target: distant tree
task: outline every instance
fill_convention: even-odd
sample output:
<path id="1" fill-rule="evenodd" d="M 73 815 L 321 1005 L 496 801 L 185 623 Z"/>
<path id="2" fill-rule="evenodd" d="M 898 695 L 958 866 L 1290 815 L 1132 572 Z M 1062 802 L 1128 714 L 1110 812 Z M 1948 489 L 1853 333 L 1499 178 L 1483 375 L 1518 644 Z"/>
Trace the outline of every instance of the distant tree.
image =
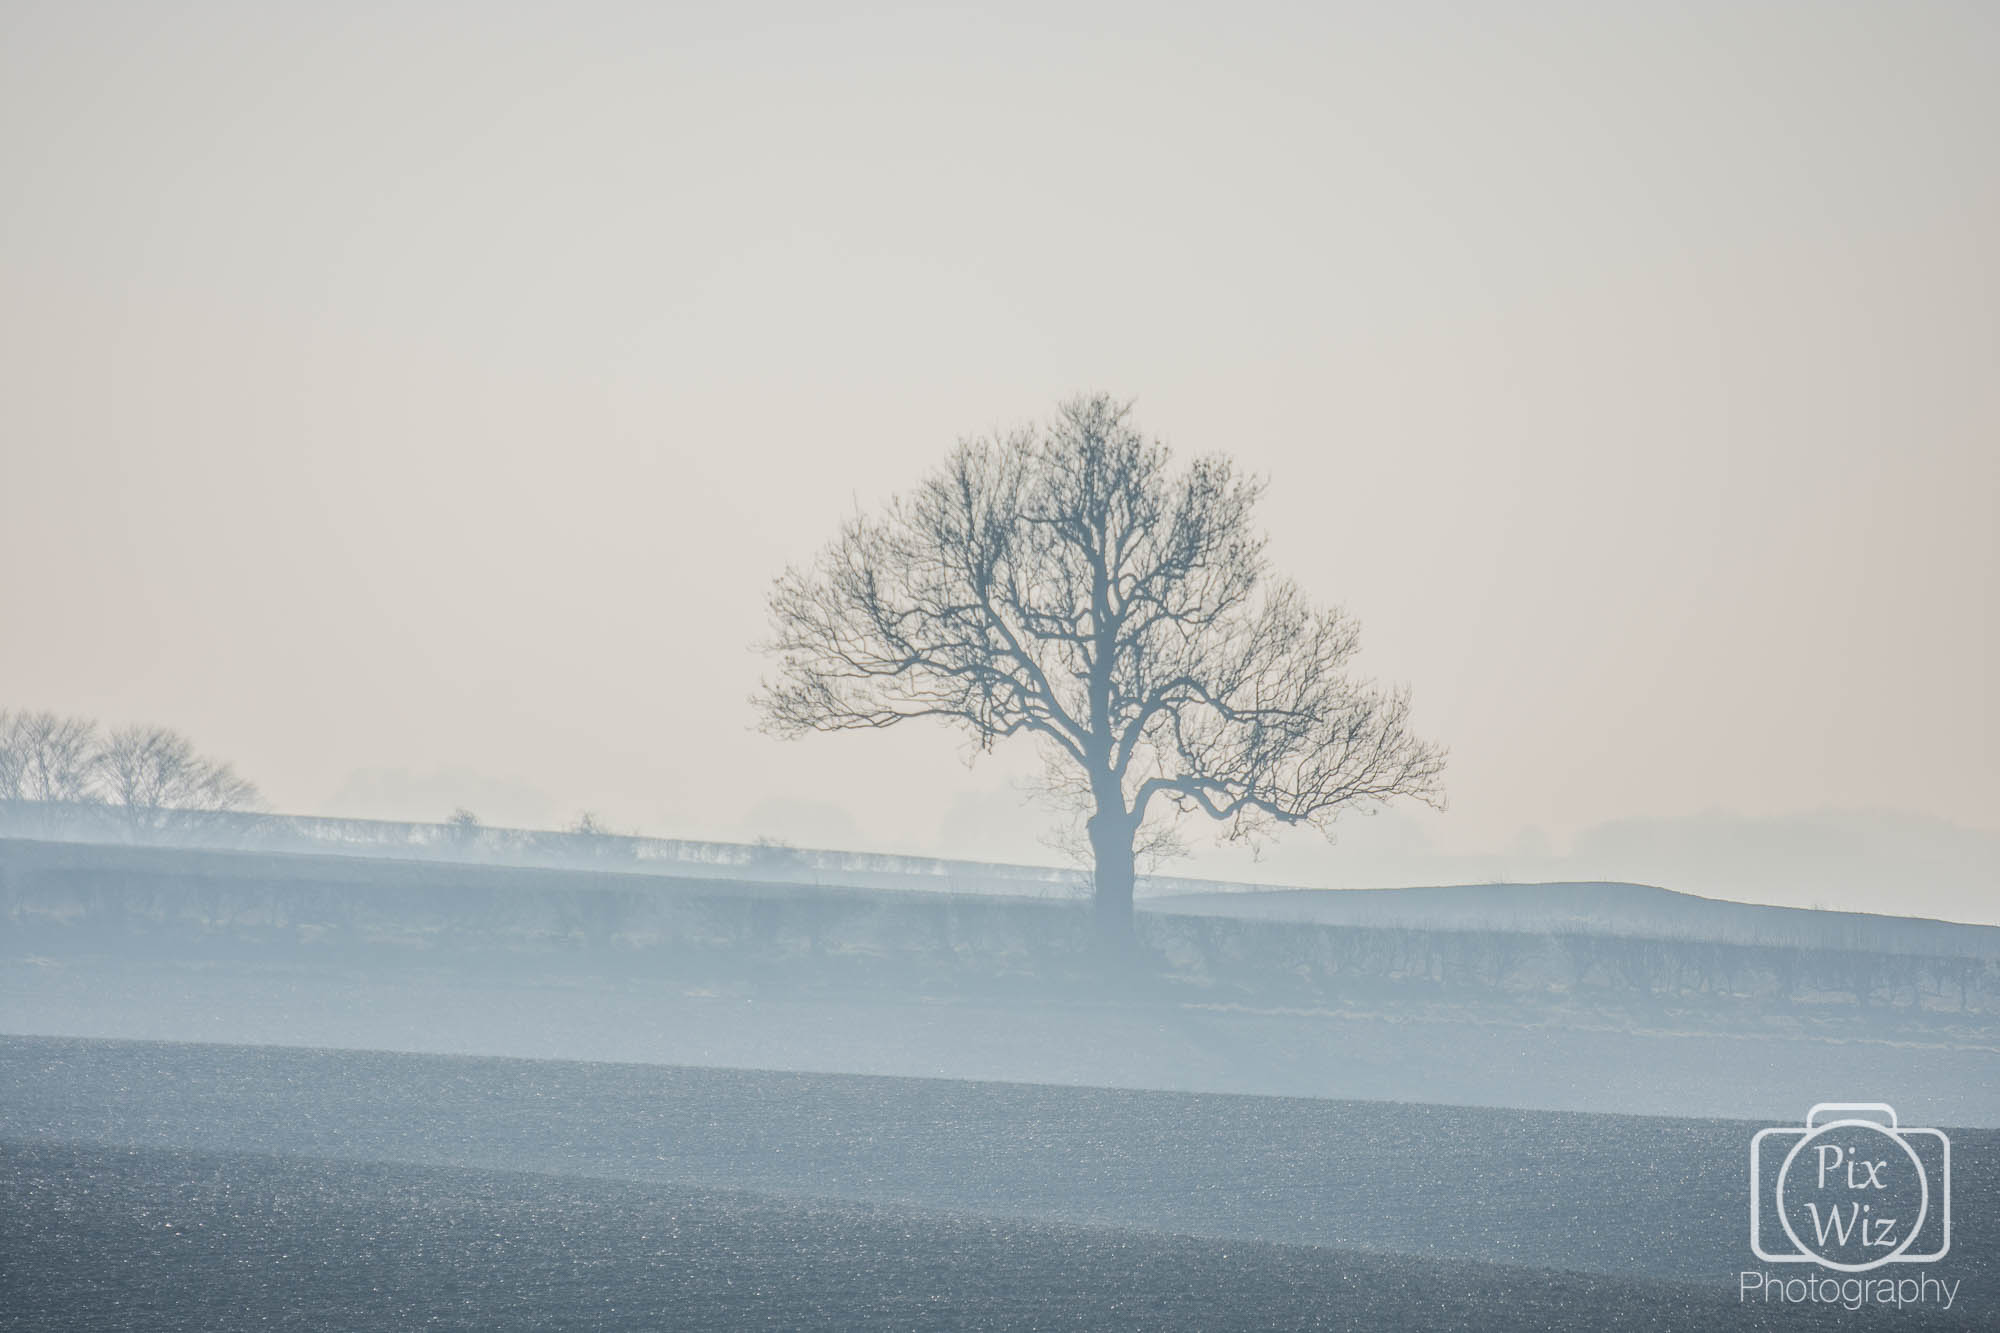
<path id="1" fill-rule="evenodd" d="M 1117 947 L 1130 941 L 1137 850 L 1148 844 L 1148 820 L 1199 814 L 1221 822 L 1226 838 L 1253 838 L 1280 824 L 1327 828 L 1343 809 L 1406 797 L 1437 803 L 1444 752 L 1411 734 L 1407 693 L 1381 690 L 1346 673 L 1359 632 L 1341 611 L 1315 608 L 1291 583 L 1271 576 L 1250 514 L 1262 488 L 1213 455 L 1174 471 L 1169 452 L 1131 427 L 1127 408 L 1102 395 L 1067 401 L 1049 426 L 961 444 L 943 466 L 876 517 L 854 516 L 810 567 L 790 569 L 776 581 L 768 603 L 778 672 L 755 696 L 767 729 L 779 735 L 880 728 L 928 717 L 962 728 L 982 751 L 1021 733 L 1041 743 L 1050 791 L 1080 812 L 1092 859 L 1098 928 Z"/>
<path id="2" fill-rule="evenodd" d="M 106 800 L 122 809 L 137 827 L 159 827 L 175 812 L 220 812 L 250 809 L 261 803 L 257 786 L 237 775 L 231 766 L 200 755 L 187 737 L 169 729 L 150 726 L 132 726 L 111 734 L 98 754 L 99 782 Z"/>
<path id="3" fill-rule="evenodd" d="M 469 843 L 475 840 L 482 827 L 481 821 L 470 809 L 461 806 L 455 809 L 445 822 L 445 828 L 453 841 L 461 843 Z"/>
<path id="4" fill-rule="evenodd" d="M 0 801 L 14 801 L 22 799 L 22 785 L 23 755 L 16 741 L 16 719 L 10 711 L 0 710 Z"/>
<path id="5" fill-rule="evenodd" d="M 0 713 L 0 799 L 58 803 L 90 803 L 98 799 L 98 731 L 93 721 L 45 712 L 27 712 L 16 714 Z"/>
<path id="6" fill-rule="evenodd" d="M 584 837 L 601 837 L 612 836 L 611 832 L 593 811 L 582 811 L 576 817 L 566 831 L 573 836 Z"/>
<path id="7" fill-rule="evenodd" d="M 259 802 L 258 790 L 228 765 L 199 755 L 186 737 L 162 727 L 130 726 L 103 738 L 94 720 L 45 712 L 0 713 L 0 802 L 22 803 L 30 826 L 57 829 L 67 826 L 62 806 L 114 807 L 136 827 L 159 827 L 171 812 L 211 812 L 254 808 Z"/>

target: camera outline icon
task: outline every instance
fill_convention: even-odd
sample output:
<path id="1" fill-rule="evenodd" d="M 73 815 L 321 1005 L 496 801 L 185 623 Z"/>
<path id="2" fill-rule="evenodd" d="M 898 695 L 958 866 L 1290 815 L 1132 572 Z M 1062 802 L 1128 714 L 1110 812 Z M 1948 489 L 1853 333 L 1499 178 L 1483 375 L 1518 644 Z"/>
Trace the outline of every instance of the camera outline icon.
<path id="1" fill-rule="evenodd" d="M 1939 1129 L 1900 1127 L 1893 1105 L 1880 1102 L 1831 1102 L 1812 1105 L 1802 1127 L 1778 1126 L 1759 1130 L 1752 1138 L 1750 1152 L 1750 1237 L 1753 1254 L 1766 1263 L 1815 1263 L 1832 1270 L 1852 1273 L 1865 1272 L 1893 1263 L 1933 1263 L 1948 1255 L 1951 1243 L 1950 1144 L 1948 1136 Z M 1783 1206 L 1783 1190 L 1788 1174 L 1806 1148 L 1831 1132 L 1845 1129 L 1874 1135 L 1898 1149 L 1915 1168 L 1920 1189 L 1918 1215 L 1899 1245 L 1888 1253 L 1864 1263 L 1849 1263 L 1827 1258 L 1802 1242 Z M 1768 1203 L 1793 1249 L 1775 1253 L 1764 1248 L 1762 1208 Z M 1768 1173 L 1770 1199 L 1766 1200 L 1765 1142 L 1789 1137 L 1794 1139 L 1776 1170 Z M 1939 1240 L 1934 1250 L 1915 1254 L 1908 1252 L 1925 1230 L 1934 1206 L 1940 1218 Z M 1923 1158 L 1911 1144 L 1911 1138 L 1934 1141 L 1937 1146 L 1937 1177 L 1934 1182 Z M 1867 1119 L 1849 1113 L 1872 1112 L 1883 1118 Z M 1840 1117 L 1821 1122 L 1823 1114 Z"/>

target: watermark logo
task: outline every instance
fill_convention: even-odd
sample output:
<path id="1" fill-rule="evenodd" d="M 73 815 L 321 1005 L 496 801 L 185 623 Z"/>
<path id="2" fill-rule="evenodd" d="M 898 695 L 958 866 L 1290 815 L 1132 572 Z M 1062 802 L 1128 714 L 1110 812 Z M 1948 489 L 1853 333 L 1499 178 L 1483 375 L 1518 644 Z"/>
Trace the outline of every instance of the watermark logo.
<path id="1" fill-rule="evenodd" d="M 1864 1273 L 1889 1264 L 1933 1263 L 1949 1253 L 1951 1234 L 1950 1143 L 1938 1129 L 1899 1127 L 1894 1108 L 1886 1103 L 1823 1103 L 1812 1106 L 1802 1127 L 1767 1127 L 1752 1137 L 1750 1167 L 1750 1235 L 1752 1251 L 1765 1263 L 1810 1263 L 1843 1273 Z"/>
<path id="2" fill-rule="evenodd" d="M 1817 1265 L 1803 1274 L 1752 1270 L 1739 1273 L 1739 1303 L 1838 1305 L 1853 1312 L 1868 1306 L 1953 1309 L 1961 1283 L 1928 1269 L 1880 1274 L 1886 1264 L 1934 1264 L 1949 1252 L 1951 1240 L 1950 1143 L 1945 1133 L 1932 1128 L 1900 1128 L 1894 1108 L 1885 1103 L 1822 1103 L 1811 1107 L 1802 1126 L 1765 1128 L 1753 1136 L 1750 1157 L 1750 1244 L 1757 1257 L 1769 1264 Z"/>

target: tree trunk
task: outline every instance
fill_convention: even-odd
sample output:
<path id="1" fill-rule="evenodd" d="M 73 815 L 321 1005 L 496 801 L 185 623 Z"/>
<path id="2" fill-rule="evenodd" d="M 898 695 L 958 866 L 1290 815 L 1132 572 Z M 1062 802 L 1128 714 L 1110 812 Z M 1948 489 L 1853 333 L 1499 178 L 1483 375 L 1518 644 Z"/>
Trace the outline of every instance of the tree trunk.
<path id="1" fill-rule="evenodd" d="M 1136 943 L 1133 906 L 1135 876 L 1134 829 L 1129 818 L 1099 813 L 1090 819 L 1088 826 L 1094 861 L 1093 906 L 1098 943 L 1117 953 L 1129 953 Z"/>

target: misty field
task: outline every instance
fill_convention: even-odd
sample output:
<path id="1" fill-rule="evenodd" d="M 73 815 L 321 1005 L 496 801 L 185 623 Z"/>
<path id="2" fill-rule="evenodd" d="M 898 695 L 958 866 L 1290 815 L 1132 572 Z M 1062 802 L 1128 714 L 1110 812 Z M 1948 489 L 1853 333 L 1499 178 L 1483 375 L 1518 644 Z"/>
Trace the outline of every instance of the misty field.
<path id="1" fill-rule="evenodd" d="M 1799 1312 L 1737 1307 L 1734 1275 L 1744 1264 L 1743 1156 L 1754 1124 L 984 1083 L 259 1048 L 8 1038 L 0 1041 L 2 1327 L 13 1329 L 902 1327 L 1525 1328 L 1792 1326 Z M 1996 1132 L 1955 1133 L 1956 1244 L 1948 1266 L 1978 1310 L 1993 1285 Z"/>
<path id="2" fill-rule="evenodd" d="M 1978 1327 L 1991 1310 L 2000 1155 L 1993 932 L 1946 923 L 1827 917 L 1724 906 L 1632 886 L 1495 886 L 1363 896 L 1242 895 L 1140 913 L 1145 962 L 1106 971 L 1085 945 L 1086 908 L 1061 900 L 531 867 L 0 842 L 0 1065 L 0 1327 L 9 1330 L 880 1328 L 1749 1328 L 1873 1322 L 1870 1312 L 1742 1303 L 1750 1136 L 1831 1097 L 1878 1096 L 1953 1134 L 1953 1252 L 1927 1272 L 1955 1283 L 1954 1309 L 1892 1313 L 1915 1327 Z"/>
<path id="3" fill-rule="evenodd" d="M 1219 902 L 1156 900 L 1138 918 L 1149 961 L 1139 974 L 1103 975 L 1085 946 L 1088 909 L 1072 901 L 540 867 L 0 841 L 0 1030 L 36 1034 L 525 1056 L 1707 1117 L 1789 1117 L 1843 1089 L 1868 1089 L 1934 1121 L 1999 1126 L 2000 930 L 1951 924 L 1760 909 L 1617 885 L 1472 886 L 1450 891 L 1230 896 Z M 1253 919 L 1257 910 L 1347 912 L 1343 920 Z"/>

